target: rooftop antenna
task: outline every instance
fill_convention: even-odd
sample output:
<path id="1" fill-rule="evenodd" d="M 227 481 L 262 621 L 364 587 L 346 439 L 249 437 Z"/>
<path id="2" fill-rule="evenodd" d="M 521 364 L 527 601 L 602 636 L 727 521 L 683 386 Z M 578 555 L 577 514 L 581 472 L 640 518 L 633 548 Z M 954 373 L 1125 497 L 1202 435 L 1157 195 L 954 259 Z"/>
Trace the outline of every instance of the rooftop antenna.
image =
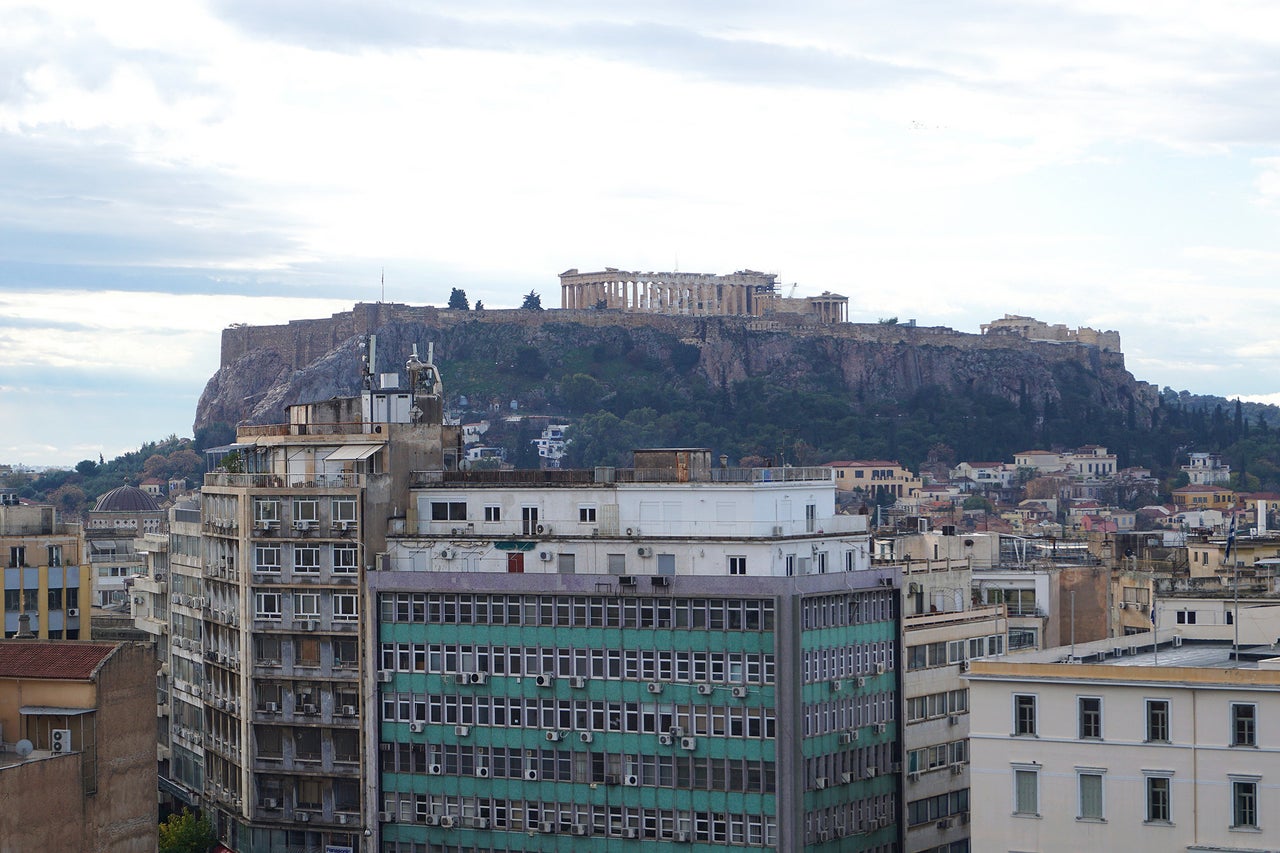
<path id="1" fill-rule="evenodd" d="M 381 293 L 380 302 L 385 303 L 385 268 L 383 266 L 381 276 Z"/>

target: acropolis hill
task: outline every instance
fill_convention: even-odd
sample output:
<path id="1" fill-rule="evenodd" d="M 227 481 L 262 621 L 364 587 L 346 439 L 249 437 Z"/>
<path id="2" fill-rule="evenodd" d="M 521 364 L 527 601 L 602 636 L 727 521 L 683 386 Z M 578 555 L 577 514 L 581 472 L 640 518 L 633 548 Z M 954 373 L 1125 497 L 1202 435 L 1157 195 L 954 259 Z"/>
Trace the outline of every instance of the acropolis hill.
<path id="1" fill-rule="evenodd" d="M 774 295 L 758 300 L 756 314 L 698 313 L 694 306 L 711 304 L 707 292 L 672 292 L 655 299 L 656 289 L 634 287 L 628 293 L 648 292 L 647 301 L 610 309 L 608 294 L 592 299 L 592 307 L 539 310 L 514 309 L 467 311 L 393 303 L 357 303 L 351 311 L 274 326 L 235 325 L 223 331 L 220 370 L 209 382 L 199 404 L 195 426 L 281 421 L 284 405 L 357 393 L 359 336 L 377 333 L 383 371 L 397 371 L 413 345 L 436 344 L 436 359 L 452 378 L 449 395 L 489 392 L 494 368 L 508 384 L 516 380 L 500 367 L 539 357 L 546 371 L 540 377 L 528 374 L 500 391 L 519 400 L 522 393 L 589 369 L 593 352 L 620 352 L 647 370 L 678 370 L 724 390 L 750 377 L 766 377 L 800 388 L 820 388 L 861 402 L 905 397 L 925 387 L 980 392 L 1041 406 L 1061 399 L 1064 382 L 1099 408 L 1129 411 L 1144 425 L 1158 402 L 1156 387 L 1136 380 L 1125 368 L 1118 333 L 1053 326 L 1011 315 L 986 325 L 982 335 L 899 323 L 841 323 L 836 294 L 793 300 Z M 677 274 L 648 274 L 651 280 Z M 803 310 L 817 299 L 818 310 Z"/>

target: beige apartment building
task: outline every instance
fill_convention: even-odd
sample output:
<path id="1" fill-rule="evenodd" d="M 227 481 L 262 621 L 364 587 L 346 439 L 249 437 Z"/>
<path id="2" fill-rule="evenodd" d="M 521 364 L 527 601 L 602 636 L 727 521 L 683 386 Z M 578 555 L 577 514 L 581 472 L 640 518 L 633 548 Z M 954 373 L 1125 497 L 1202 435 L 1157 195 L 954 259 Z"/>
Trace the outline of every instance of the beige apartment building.
<path id="1" fill-rule="evenodd" d="M 61 522 L 53 505 L 21 504 L 12 490 L 0 490 L 0 559 L 4 560 L 4 637 L 13 638 L 21 631 L 21 617 L 26 616 L 26 628 L 32 636 L 42 639 L 90 639 L 89 609 L 93 598 L 93 575 L 85 555 L 85 541 L 81 525 Z"/>

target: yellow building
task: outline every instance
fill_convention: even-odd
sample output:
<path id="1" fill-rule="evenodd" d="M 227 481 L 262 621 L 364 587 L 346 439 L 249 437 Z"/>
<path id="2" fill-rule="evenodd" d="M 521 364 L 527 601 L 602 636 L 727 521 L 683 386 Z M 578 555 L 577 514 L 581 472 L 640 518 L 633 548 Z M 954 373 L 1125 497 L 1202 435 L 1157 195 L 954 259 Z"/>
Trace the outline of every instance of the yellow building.
<path id="1" fill-rule="evenodd" d="M 871 496 L 882 490 L 896 498 L 914 498 L 919 496 L 922 483 L 921 478 L 895 461 L 837 461 L 826 463 L 822 466 L 834 469 L 837 489 L 847 491 L 862 489 Z"/>
<path id="2" fill-rule="evenodd" d="M 112 851 L 116 853 L 151 853 L 156 849 L 155 672 L 153 652 L 144 645 L 15 640 L 0 644 L 0 802 L 0 851 Z"/>
<path id="3" fill-rule="evenodd" d="M 1175 505 L 1183 509 L 1228 509 L 1235 505 L 1237 496 L 1231 489 L 1219 486 L 1207 485 L 1189 485 L 1173 490 L 1172 497 Z"/>
<path id="4" fill-rule="evenodd" d="M 0 491 L 0 560 L 4 560 L 4 636 L 11 639 L 18 633 L 20 616 L 27 615 L 31 633 L 41 639 L 90 639 L 89 609 L 93 595 L 93 575 L 85 553 L 83 530 L 80 525 L 60 522 L 53 506 L 20 503 L 12 491 Z"/>

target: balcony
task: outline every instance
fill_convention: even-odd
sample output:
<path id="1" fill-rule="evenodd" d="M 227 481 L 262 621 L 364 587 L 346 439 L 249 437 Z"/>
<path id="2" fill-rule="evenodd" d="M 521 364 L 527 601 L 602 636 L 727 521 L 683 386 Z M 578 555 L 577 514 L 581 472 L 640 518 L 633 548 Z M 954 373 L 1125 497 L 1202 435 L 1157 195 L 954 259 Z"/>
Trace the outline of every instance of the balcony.
<path id="1" fill-rule="evenodd" d="M 205 474 L 204 486 L 212 487 L 267 489 L 317 489 L 362 488 L 365 483 L 365 475 L 352 473 L 271 474 L 251 474 L 219 472 Z"/>

